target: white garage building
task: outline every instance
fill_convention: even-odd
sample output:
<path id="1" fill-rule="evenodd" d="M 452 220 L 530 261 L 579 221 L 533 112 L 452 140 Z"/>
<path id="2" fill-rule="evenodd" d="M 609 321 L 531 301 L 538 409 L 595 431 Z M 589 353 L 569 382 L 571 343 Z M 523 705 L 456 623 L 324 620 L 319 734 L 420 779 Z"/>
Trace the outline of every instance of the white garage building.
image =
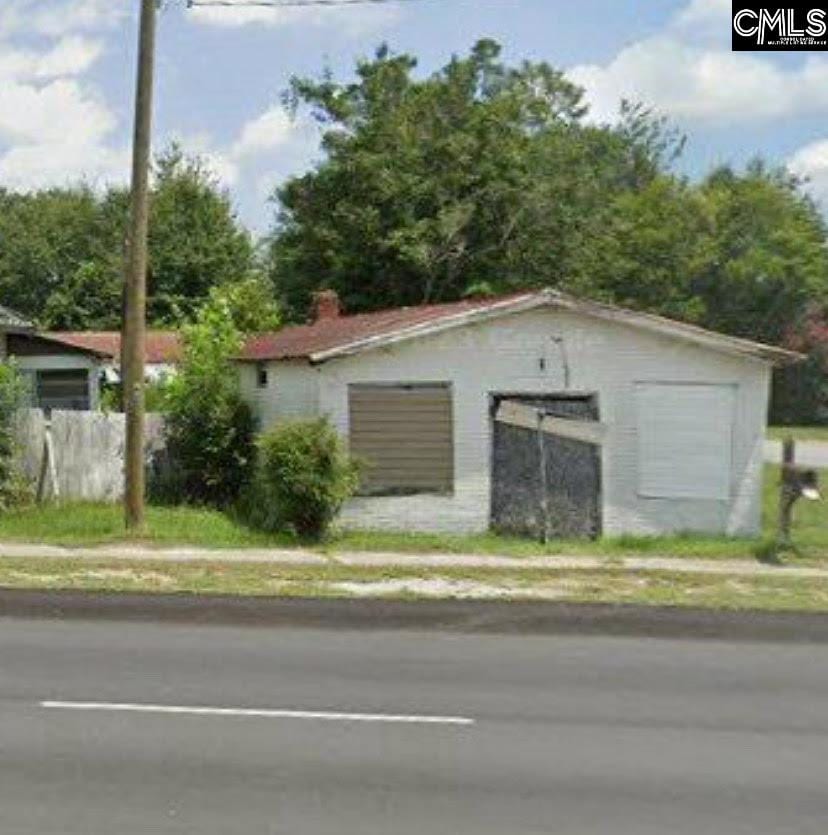
<path id="1" fill-rule="evenodd" d="M 354 527 L 432 531 L 481 531 L 493 526 L 509 531 L 566 536 L 699 532 L 756 535 L 760 527 L 763 446 L 772 366 L 797 361 L 800 355 L 661 318 L 579 299 L 550 290 L 500 298 L 409 308 L 350 316 L 341 315 L 335 293 L 319 293 L 315 322 L 251 339 L 240 358 L 243 389 L 264 428 L 282 420 L 327 415 L 366 465 L 361 495 L 347 504 L 342 521 Z"/>

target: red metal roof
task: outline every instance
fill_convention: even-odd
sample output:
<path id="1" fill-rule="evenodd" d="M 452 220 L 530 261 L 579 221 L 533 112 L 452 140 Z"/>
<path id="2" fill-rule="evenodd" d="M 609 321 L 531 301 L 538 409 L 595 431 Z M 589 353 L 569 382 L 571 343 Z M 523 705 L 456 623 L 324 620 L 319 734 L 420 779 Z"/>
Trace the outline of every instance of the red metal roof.
<path id="1" fill-rule="evenodd" d="M 318 353 L 343 347 L 367 338 L 385 336 L 413 327 L 437 322 L 442 319 L 488 309 L 511 299 L 531 294 L 522 293 L 497 298 L 465 300 L 457 302 L 392 309 L 369 313 L 326 318 L 308 325 L 287 327 L 277 332 L 258 335 L 249 339 L 240 355 L 240 359 L 250 361 L 279 360 L 308 358 Z"/>
<path id="2" fill-rule="evenodd" d="M 392 309 L 369 313 L 323 318 L 311 324 L 286 327 L 277 332 L 261 334 L 248 339 L 238 358 L 243 361 L 259 361 L 309 359 L 316 362 L 377 346 L 398 338 L 409 338 L 433 332 L 432 326 L 437 329 L 458 326 L 493 316 L 549 305 L 691 341 L 714 349 L 751 356 L 779 364 L 800 361 L 802 356 L 794 352 L 705 330 L 695 326 L 661 317 L 577 298 L 552 290 L 539 290 L 492 298 Z M 120 332 L 59 332 L 47 335 L 53 340 L 84 349 L 106 353 L 117 363 L 120 356 Z M 150 331 L 147 335 L 146 363 L 151 364 L 175 364 L 183 358 L 183 344 L 179 333 L 169 331 Z"/>
<path id="3" fill-rule="evenodd" d="M 96 332 L 54 332 L 48 334 L 49 338 L 65 344 L 106 354 L 116 362 L 120 362 L 121 334 L 116 331 L 100 331 Z M 146 337 L 146 346 L 145 363 L 150 364 L 174 364 L 180 361 L 183 355 L 182 341 L 179 333 L 171 331 L 148 331 Z"/>

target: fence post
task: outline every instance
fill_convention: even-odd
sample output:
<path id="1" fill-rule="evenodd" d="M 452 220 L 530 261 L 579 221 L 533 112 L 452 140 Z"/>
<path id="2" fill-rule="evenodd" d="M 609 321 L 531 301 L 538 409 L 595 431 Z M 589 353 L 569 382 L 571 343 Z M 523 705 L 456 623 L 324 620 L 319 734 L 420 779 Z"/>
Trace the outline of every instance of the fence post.
<path id="1" fill-rule="evenodd" d="M 46 496 L 47 478 L 50 483 L 52 494 L 55 500 L 59 500 L 60 494 L 55 457 L 51 424 L 51 420 L 47 418 L 44 424 L 44 444 L 36 497 L 38 502 L 43 502 Z"/>

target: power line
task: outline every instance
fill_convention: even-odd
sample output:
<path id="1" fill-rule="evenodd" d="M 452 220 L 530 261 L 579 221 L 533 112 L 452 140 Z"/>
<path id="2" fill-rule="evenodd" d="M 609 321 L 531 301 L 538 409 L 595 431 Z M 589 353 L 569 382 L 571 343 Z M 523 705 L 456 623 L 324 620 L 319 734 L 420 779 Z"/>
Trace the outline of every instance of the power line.
<path id="1" fill-rule="evenodd" d="M 234 0 L 187 0 L 187 8 L 209 8 L 213 7 L 236 8 L 276 8 L 322 6 L 375 5 L 392 3 L 415 2 L 419 0 L 243 0 L 243 2 L 234 2 Z"/>

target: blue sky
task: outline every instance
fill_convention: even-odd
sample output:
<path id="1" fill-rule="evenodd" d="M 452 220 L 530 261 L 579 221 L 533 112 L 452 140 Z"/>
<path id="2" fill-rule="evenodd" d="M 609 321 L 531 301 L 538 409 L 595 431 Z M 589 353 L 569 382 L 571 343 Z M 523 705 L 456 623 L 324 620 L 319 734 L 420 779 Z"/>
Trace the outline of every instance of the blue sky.
<path id="1" fill-rule="evenodd" d="M 242 219 L 258 231 L 266 231 L 272 211 L 266 197 L 287 175 L 304 170 L 317 156 L 318 133 L 306 120 L 290 121 L 280 108 L 279 97 L 291 74 L 315 74 L 328 64 L 340 78 L 349 75 L 357 58 L 370 55 L 380 41 L 418 56 L 423 74 L 439 68 L 454 53 L 464 53 L 481 36 L 500 40 L 507 60 L 545 60 L 565 70 L 585 88 L 596 121 L 612 120 L 621 96 L 641 100 L 665 114 L 687 133 L 690 141 L 681 168 L 693 177 L 724 161 L 741 164 L 758 153 L 811 179 L 809 188 L 823 206 L 828 205 L 828 53 L 772 54 L 730 52 L 730 0 L 423 0 L 332 9 L 279 10 L 219 8 L 185 11 L 183 0 L 170 0 L 159 20 L 156 149 L 175 137 L 189 150 L 203 154 L 231 192 Z M 0 184 L 21 190 L 85 179 L 97 184 L 127 180 L 138 0 L 2 0 L 0 7 Z"/>

